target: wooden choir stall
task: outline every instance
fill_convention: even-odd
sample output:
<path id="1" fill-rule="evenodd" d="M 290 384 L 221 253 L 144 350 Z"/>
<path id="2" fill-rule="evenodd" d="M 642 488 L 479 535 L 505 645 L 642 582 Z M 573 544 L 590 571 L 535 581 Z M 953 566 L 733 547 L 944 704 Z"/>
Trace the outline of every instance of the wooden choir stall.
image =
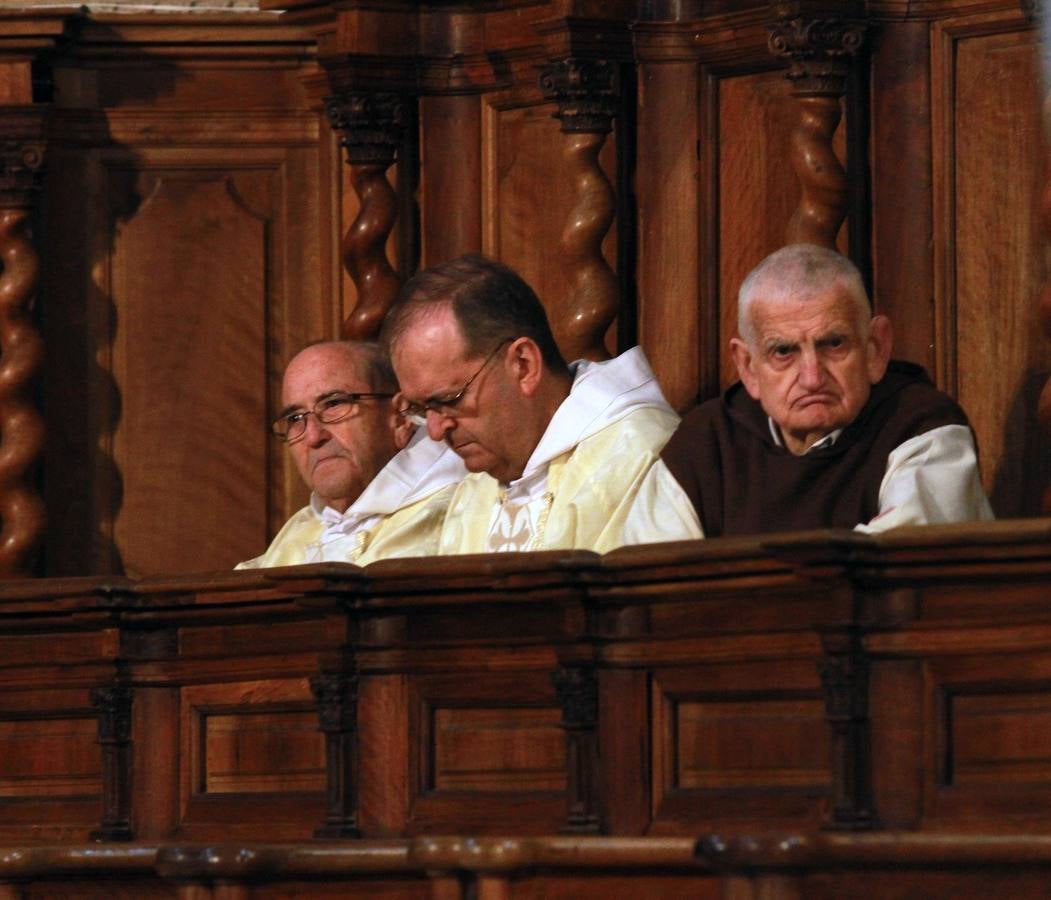
<path id="1" fill-rule="evenodd" d="M 1040 898 L 1051 879 L 1051 404 L 1051 294 L 1044 291 L 1051 208 L 1044 126 L 1040 5 L 1013 0 L 219 0 L 72 5 L 16 0 L 0 15 L 0 898 L 614 898 Z M 286 359 L 312 339 L 375 336 L 402 282 L 418 269 L 473 251 L 507 262 L 538 290 L 566 357 L 602 359 L 640 343 L 672 404 L 683 413 L 735 380 L 728 348 L 740 279 L 771 250 L 796 241 L 835 247 L 854 259 L 895 331 L 895 356 L 917 362 L 969 412 L 997 522 L 903 529 L 878 536 L 835 530 L 574 552 L 408 559 L 236 572 L 307 499 L 294 467 L 269 436 Z"/>

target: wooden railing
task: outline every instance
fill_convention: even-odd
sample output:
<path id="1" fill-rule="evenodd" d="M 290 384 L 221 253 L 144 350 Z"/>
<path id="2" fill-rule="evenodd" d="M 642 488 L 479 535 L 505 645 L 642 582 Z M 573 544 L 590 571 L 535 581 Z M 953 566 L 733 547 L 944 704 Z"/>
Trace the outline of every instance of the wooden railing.
<path id="1" fill-rule="evenodd" d="M 891 866 L 898 846 L 915 847 L 920 871 L 970 865 L 952 834 L 1015 834 L 1031 866 L 1044 867 L 1051 827 L 1051 742 L 1047 742 L 1051 675 L 1051 521 L 1031 520 L 897 531 L 883 536 L 821 532 L 628 548 L 602 557 L 582 552 L 398 560 L 368 566 L 327 565 L 143 580 L 91 578 L 0 585 L 0 845 L 32 844 L 60 855 L 91 838 L 165 845 L 166 873 L 187 863 L 183 845 L 236 846 L 253 858 L 275 842 L 293 842 L 297 860 L 384 846 L 412 847 L 412 872 L 487 870 L 548 870 L 555 847 L 586 868 L 584 848 L 636 847 L 641 854 L 672 852 L 694 880 L 706 871 L 833 867 Z M 571 842 L 586 834 L 655 840 L 633 844 Z M 420 860 L 425 846 L 437 854 L 467 854 L 449 864 Z M 682 847 L 703 836 L 698 865 Z"/>

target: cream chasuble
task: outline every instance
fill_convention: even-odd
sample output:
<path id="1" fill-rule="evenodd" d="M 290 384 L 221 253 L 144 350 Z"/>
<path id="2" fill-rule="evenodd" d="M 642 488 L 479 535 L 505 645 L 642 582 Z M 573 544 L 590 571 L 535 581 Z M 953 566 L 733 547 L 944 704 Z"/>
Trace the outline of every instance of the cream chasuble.
<path id="1" fill-rule="evenodd" d="M 461 460 L 445 444 L 429 440 L 424 429 L 419 429 L 406 448 L 394 456 L 344 514 L 323 505 L 316 498 L 289 519 L 263 555 L 239 564 L 238 569 L 271 567 L 325 561 L 349 562 L 364 565 L 381 558 L 434 555 L 437 551 L 441 524 L 456 485 L 466 473 Z"/>
<path id="2" fill-rule="evenodd" d="M 667 403 L 640 348 L 635 348 L 605 363 L 574 362 L 574 382 L 569 396 L 556 412 L 519 479 L 504 486 L 485 473 L 472 473 L 461 483 L 450 503 L 440 539 L 441 554 L 553 549 L 587 549 L 602 553 L 627 543 L 679 540 L 700 536 L 689 515 L 693 509 L 680 490 L 664 493 L 675 482 L 648 478 L 662 448 L 678 423 L 678 417 Z"/>

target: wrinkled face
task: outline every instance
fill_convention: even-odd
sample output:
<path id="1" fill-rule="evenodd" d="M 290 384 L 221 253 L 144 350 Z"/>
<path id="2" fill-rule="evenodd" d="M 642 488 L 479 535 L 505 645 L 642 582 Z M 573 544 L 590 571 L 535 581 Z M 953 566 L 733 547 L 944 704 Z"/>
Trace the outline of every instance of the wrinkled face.
<path id="1" fill-rule="evenodd" d="M 490 358 L 466 354 L 462 335 L 450 306 L 440 305 L 417 316 L 392 347 L 392 360 L 403 396 L 411 402 L 425 406 L 442 406 L 441 410 L 429 409 L 425 417 L 431 439 L 444 440 L 462 459 L 470 472 L 486 472 L 504 483 L 519 477 L 529 454 L 521 459 L 520 432 L 515 421 L 520 399 L 506 368 L 507 345 Z M 471 384 L 456 403 L 443 405 L 442 401 L 455 397 L 469 380 Z"/>
<path id="2" fill-rule="evenodd" d="M 302 478 L 324 503 L 343 513 L 398 450 L 396 432 L 398 420 L 389 400 L 367 399 L 357 404 L 355 412 L 338 423 L 323 424 L 313 415 L 306 417 L 306 431 L 301 439 L 287 446 Z M 363 376 L 353 351 L 337 345 L 317 345 L 301 351 L 287 366 L 282 387 L 283 415 L 313 408 L 318 401 L 335 392 L 352 393 L 374 391 Z"/>
<path id="3" fill-rule="evenodd" d="M 890 352 L 889 324 L 884 316 L 874 317 L 867 328 L 862 328 L 856 306 L 845 289 L 837 285 L 824 292 L 804 299 L 764 300 L 760 294 L 751 307 L 754 342 L 747 344 L 736 338 L 732 343 L 735 361 L 744 386 L 780 428 L 788 450 L 799 455 L 814 442 L 853 421 L 867 402 L 872 384 L 883 378 Z"/>

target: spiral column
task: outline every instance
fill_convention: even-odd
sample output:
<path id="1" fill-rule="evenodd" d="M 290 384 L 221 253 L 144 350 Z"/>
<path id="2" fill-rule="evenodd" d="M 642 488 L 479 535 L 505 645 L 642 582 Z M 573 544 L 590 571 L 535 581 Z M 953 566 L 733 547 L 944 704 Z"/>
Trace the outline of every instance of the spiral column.
<path id="1" fill-rule="evenodd" d="M 344 339 L 374 339 L 378 333 L 385 315 L 396 298 L 402 283 L 387 257 L 386 244 L 397 220 L 397 196 L 385 173 L 395 161 L 409 119 L 406 96 L 390 93 L 363 93 L 345 92 L 325 99 L 326 112 L 346 151 L 352 184 L 359 200 L 359 212 L 341 242 L 342 261 L 357 290 L 358 298 L 355 308 L 342 324 L 341 334 Z"/>
<path id="2" fill-rule="evenodd" d="M 599 163 L 598 157 L 612 129 L 617 103 L 617 66 L 613 61 L 598 59 L 567 58 L 547 63 L 542 69 L 540 83 L 546 97 L 558 103 L 557 116 L 564 136 L 563 157 L 574 182 L 575 202 L 563 228 L 560 246 L 563 266 L 570 286 L 570 304 L 559 325 L 560 346 L 567 358 L 608 359 L 603 337 L 617 315 L 619 291 L 618 280 L 602 253 L 602 243 L 615 217 L 616 197 L 613 187 Z"/>
<path id="3" fill-rule="evenodd" d="M 833 148 L 833 137 L 841 117 L 841 101 L 846 92 L 851 61 L 864 40 L 866 26 L 862 20 L 823 15 L 808 4 L 797 2 L 785 2 L 774 5 L 775 20 L 770 27 L 769 47 L 772 53 L 790 62 L 787 75 L 798 110 L 798 120 L 792 136 L 790 159 L 801 188 L 800 202 L 786 229 L 786 243 L 809 243 L 834 248 L 837 234 L 848 210 L 848 177 Z"/>
<path id="4" fill-rule="evenodd" d="M 43 362 L 43 341 L 31 318 L 39 280 L 40 262 L 31 239 L 31 215 L 35 198 L 39 190 L 44 152 L 41 119 L 19 110 L 0 111 L 0 174 L 0 577 L 28 577 L 45 530 L 45 507 L 32 482 L 44 448 L 44 420 L 31 401 L 31 386 Z"/>

